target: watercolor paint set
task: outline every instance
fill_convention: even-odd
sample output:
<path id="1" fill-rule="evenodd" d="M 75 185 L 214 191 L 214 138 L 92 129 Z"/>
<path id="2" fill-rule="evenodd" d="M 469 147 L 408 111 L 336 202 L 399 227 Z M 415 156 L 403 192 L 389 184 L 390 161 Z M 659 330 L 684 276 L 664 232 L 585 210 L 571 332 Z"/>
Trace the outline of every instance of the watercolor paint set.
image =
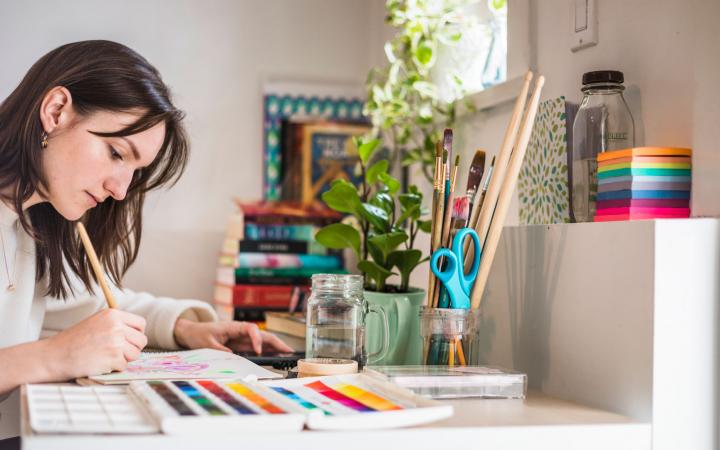
<path id="1" fill-rule="evenodd" d="M 153 380 L 132 382 L 129 386 L 84 386 L 28 385 L 24 389 L 30 426 L 35 433 L 105 433 L 124 434 L 161 432 L 174 435 L 206 433 L 291 432 L 305 428 L 317 430 L 343 430 L 395 428 L 422 424 L 453 416 L 452 406 L 425 399 L 390 383 L 373 379 L 363 374 L 262 381 L 217 380 Z"/>

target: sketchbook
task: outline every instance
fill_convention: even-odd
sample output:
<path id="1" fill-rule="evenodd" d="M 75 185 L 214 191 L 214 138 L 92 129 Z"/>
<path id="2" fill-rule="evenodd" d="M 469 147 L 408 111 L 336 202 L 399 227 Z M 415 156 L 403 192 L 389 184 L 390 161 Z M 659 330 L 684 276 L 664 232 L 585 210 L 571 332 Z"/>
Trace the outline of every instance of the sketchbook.
<path id="1" fill-rule="evenodd" d="M 227 352 L 211 349 L 198 349 L 185 351 L 151 353 L 144 351 L 137 360 L 129 363 L 125 371 L 93 376 L 77 380 L 79 384 L 127 384 L 132 381 L 145 380 L 193 379 L 216 379 L 220 378 L 253 379 L 269 379 L 282 378 L 282 375 L 263 368 L 243 357 Z"/>
<path id="2" fill-rule="evenodd" d="M 30 385 L 23 386 L 24 407 L 27 408 L 30 426 L 37 433 L 102 433 L 117 434 L 162 433 L 176 435 L 207 433 L 222 434 L 239 434 L 251 432 L 292 432 L 306 428 L 314 430 L 352 430 L 396 428 L 424 424 L 453 416 L 453 406 L 420 397 L 391 383 L 373 379 L 363 374 L 264 381 L 222 380 L 162 380 L 134 381 L 128 386 L 100 386 Z"/>

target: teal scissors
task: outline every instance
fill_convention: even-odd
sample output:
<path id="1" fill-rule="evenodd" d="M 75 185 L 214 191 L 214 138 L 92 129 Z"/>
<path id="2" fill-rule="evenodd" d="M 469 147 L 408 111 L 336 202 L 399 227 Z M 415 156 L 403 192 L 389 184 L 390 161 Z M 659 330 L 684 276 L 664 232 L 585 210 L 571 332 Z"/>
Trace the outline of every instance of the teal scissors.
<path id="1" fill-rule="evenodd" d="M 473 228 L 462 228 L 456 234 L 452 243 L 452 251 L 446 248 L 440 248 L 433 253 L 431 261 L 431 269 L 445 287 L 450 297 L 450 304 L 451 308 L 470 309 L 470 293 L 478 272 L 481 253 L 479 237 Z M 474 249 L 474 256 L 472 265 L 468 273 L 464 274 L 464 263 L 463 244 L 468 234 L 473 241 Z M 440 257 L 445 257 L 446 261 L 444 269 L 438 266 Z"/>

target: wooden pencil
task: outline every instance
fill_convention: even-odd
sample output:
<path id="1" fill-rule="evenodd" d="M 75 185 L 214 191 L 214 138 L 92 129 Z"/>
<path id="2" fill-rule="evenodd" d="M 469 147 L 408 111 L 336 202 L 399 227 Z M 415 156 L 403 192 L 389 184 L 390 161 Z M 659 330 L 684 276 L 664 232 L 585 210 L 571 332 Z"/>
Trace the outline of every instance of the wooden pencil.
<path id="1" fill-rule="evenodd" d="M 541 75 L 537 80 L 528 108 L 525 112 L 515 148 L 504 180 L 491 225 L 490 225 L 482 256 L 478 273 L 471 294 L 471 304 L 473 309 L 479 308 L 482 299 L 482 295 L 486 284 L 508 210 L 526 151 L 534 123 L 539 103 L 539 99 L 545 79 Z"/>
<path id="2" fill-rule="evenodd" d="M 482 249 L 484 247 L 486 237 L 504 178 L 507 167 L 516 139 L 530 84 L 533 74 L 529 71 L 526 75 L 520 94 L 515 103 L 514 109 L 499 152 L 497 156 L 493 174 L 480 214 L 476 229 Z"/>
<path id="3" fill-rule="evenodd" d="M 107 284 L 104 273 L 88 234 L 83 224 L 78 221 L 76 227 L 95 275 L 95 277 L 102 290 L 109 308 L 116 308 L 117 306 L 115 299 Z"/>

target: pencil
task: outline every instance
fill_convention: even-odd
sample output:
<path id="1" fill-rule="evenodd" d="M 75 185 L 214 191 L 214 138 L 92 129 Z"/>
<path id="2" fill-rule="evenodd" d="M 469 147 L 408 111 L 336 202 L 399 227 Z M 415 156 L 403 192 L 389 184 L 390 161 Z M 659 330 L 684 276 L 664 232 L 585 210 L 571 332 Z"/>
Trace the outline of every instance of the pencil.
<path id="1" fill-rule="evenodd" d="M 95 275 L 95 277 L 102 290 L 109 308 L 113 309 L 117 308 L 117 305 L 113 295 L 108 286 L 101 266 L 90 239 L 84 226 L 81 222 L 77 222 L 76 227 Z"/>

